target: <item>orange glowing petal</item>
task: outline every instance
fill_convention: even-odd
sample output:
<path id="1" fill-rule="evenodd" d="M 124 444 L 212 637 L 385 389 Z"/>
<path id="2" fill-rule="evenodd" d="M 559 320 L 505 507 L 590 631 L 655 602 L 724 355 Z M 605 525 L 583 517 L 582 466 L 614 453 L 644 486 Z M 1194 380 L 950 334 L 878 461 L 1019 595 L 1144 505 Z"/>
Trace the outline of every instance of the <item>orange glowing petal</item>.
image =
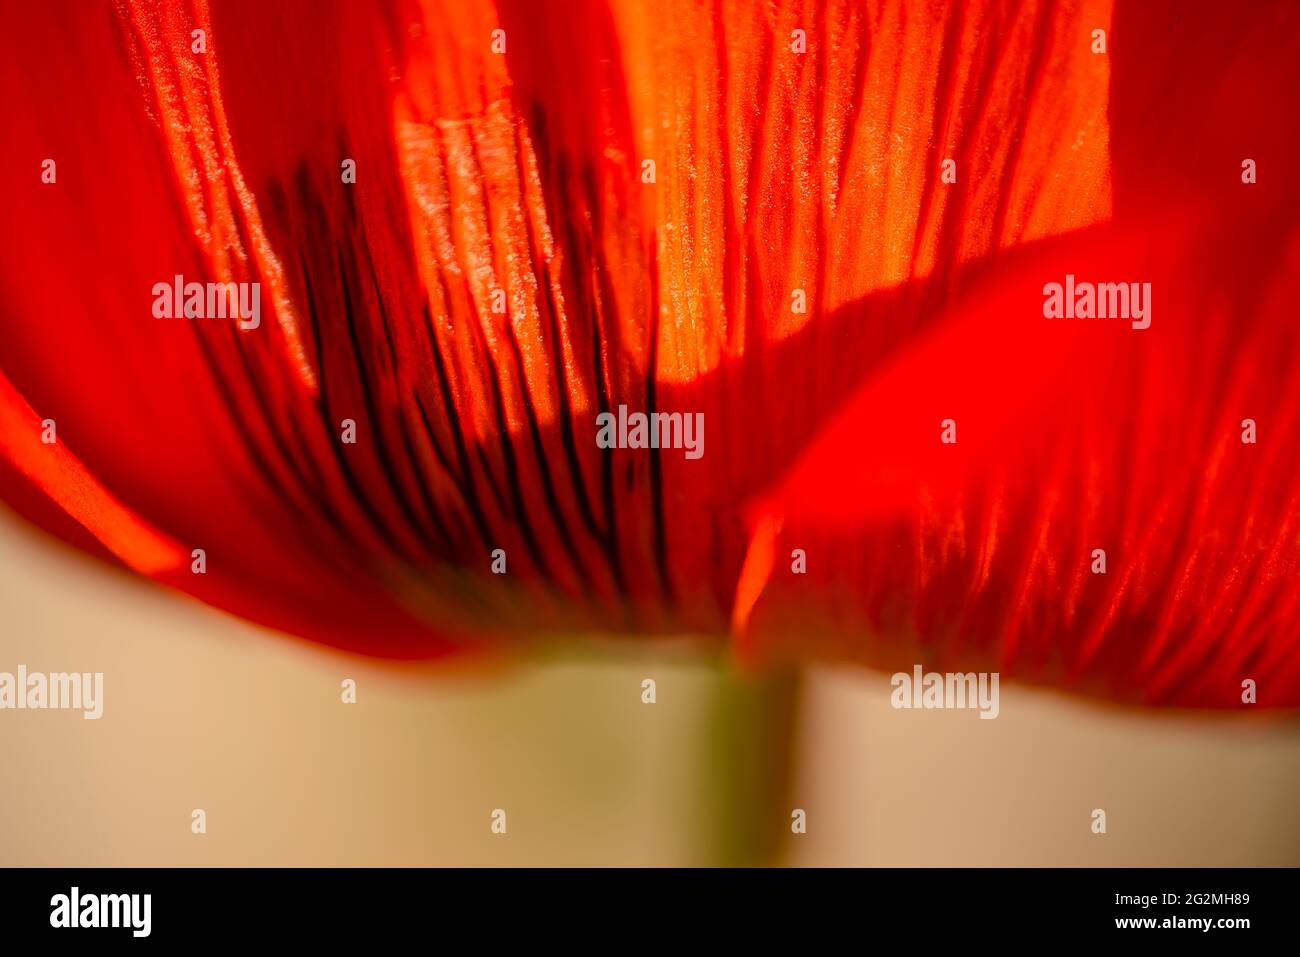
<path id="1" fill-rule="evenodd" d="M 180 545 L 159 532 L 115 498 L 57 438 L 57 422 L 52 422 L 51 442 L 41 440 L 46 431 L 45 421 L 23 399 L 4 375 L 0 373 L 0 455 L 127 566 L 144 575 L 154 576 L 173 571 L 188 560 L 188 555 Z"/>
<path id="2" fill-rule="evenodd" d="M 258 281 L 266 287 L 290 362 L 310 390 L 317 386 L 299 331 L 299 323 L 280 262 L 264 233 L 256 201 L 244 180 L 231 138 L 222 101 L 218 49 L 206 0 L 161 4 L 147 0 L 117 0 L 141 86 L 146 94 L 146 106 L 165 140 L 190 225 L 205 252 L 212 277 L 221 283 Z M 202 41 L 206 51 L 199 57 L 183 55 Z"/>
<path id="3" fill-rule="evenodd" d="M 611 3 L 625 75 L 637 161 L 654 160 L 658 181 L 645 191 L 653 205 L 663 323 L 657 371 L 666 382 L 691 382 L 716 371 L 721 363 L 788 337 L 842 306 L 877 290 L 934 275 L 942 286 L 961 264 L 1004 248 L 1105 220 L 1110 214 L 1110 172 L 1106 112 L 1110 62 L 1089 52 L 1089 29 L 1110 25 L 1110 0 L 1067 5 L 1031 4 L 1012 15 L 994 4 L 924 5 L 888 2 L 645 3 Z M 905 332 L 919 317 L 896 315 L 889 330 L 862 330 L 864 344 Z M 792 312 L 793 290 L 805 292 L 808 311 Z M 943 183 L 943 163 L 954 160 L 957 183 Z M 806 53 L 793 52 L 802 30 Z"/>
<path id="4" fill-rule="evenodd" d="M 1300 352 L 1292 305 L 1300 294 L 1300 191 L 1289 176 L 1256 183 L 1243 180 L 1244 151 L 1276 162 L 1300 149 L 1300 128 L 1276 119 L 1295 112 L 1288 92 L 1300 82 L 1300 35 L 1274 7 L 1213 41 L 1198 27 L 1129 8 L 1119 25 L 1127 51 L 1113 65 L 1112 154 L 1120 191 L 1112 222 L 1004 254 L 963 281 L 929 330 L 873 369 L 783 476 L 756 496 L 757 514 L 782 516 L 782 540 L 820 553 L 816 582 L 795 581 L 776 568 L 749 618 L 749 628 L 775 637 L 798 618 L 809 585 L 837 598 L 822 609 L 825 620 L 865 635 L 855 653 L 888 668 L 914 659 L 918 645 L 932 662 L 988 662 L 1010 676 L 1052 680 L 1119 698 L 1239 707 L 1242 680 L 1265 669 L 1280 700 L 1294 703 L 1300 694 L 1298 503 L 1300 394 L 1294 387 Z M 1135 332 L 1125 322 L 1049 321 L 1042 318 L 1043 284 L 1066 277 L 1152 283 L 1152 327 Z M 1243 420 L 1266 414 L 1274 442 L 1242 442 Z M 954 418 L 961 438 L 955 447 L 940 443 L 940 421 Z M 1216 49 L 1213 82 L 1194 54 Z M 1110 558 L 1105 575 L 1088 567 L 1099 546 Z M 751 548 L 764 553 L 774 546 L 756 529 Z M 1142 50 L 1154 50 L 1165 71 L 1151 71 Z"/>

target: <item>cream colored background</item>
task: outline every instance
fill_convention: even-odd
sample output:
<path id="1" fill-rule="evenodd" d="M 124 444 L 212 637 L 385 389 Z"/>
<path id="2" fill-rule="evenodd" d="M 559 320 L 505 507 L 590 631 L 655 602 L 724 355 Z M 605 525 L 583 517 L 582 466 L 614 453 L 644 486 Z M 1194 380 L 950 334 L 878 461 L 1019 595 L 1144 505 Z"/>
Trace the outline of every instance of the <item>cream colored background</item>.
<path id="1" fill-rule="evenodd" d="M 104 671 L 106 713 L 97 723 L 70 712 L 0 711 L 0 865 L 708 864 L 714 861 L 730 808 L 749 801 L 785 862 L 805 864 L 1300 864 L 1300 735 L 1293 720 L 1141 715 L 1003 684 L 1000 718 L 981 722 L 970 712 L 894 712 L 884 675 L 819 667 L 803 677 L 794 732 L 798 757 L 789 794 L 773 810 L 742 781 L 721 781 L 716 723 L 718 691 L 730 682 L 708 664 L 679 655 L 607 650 L 600 660 L 553 662 L 472 678 L 405 673 L 272 634 L 83 558 L 0 512 L 0 670 Z M 789 835 L 789 806 L 809 812 L 808 834 Z M 356 706 L 340 703 L 339 682 L 349 676 L 360 683 Z M 1109 834 L 1091 835 L 1089 814 L 1095 806 L 1107 810 Z M 492 836 L 488 817 L 498 807 L 508 811 L 508 835 Z M 648 675 L 658 682 L 658 704 L 642 705 L 639 682 Z M 208 834 L 190 833 L 191 809 L 207 811 Z"/>

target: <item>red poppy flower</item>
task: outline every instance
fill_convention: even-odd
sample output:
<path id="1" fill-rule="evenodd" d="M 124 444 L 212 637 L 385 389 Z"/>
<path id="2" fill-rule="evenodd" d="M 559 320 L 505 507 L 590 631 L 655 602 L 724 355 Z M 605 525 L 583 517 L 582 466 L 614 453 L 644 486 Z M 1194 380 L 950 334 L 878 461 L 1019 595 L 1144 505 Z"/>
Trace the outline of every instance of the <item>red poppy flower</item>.
<path id="1" fill-rule="evenodd" d="M 249 619 L 333 645 L 400 659 L 523 644 L 555 631 L 694 632 L 754 660 L 825 655 L 891 667 L 993 665 L 1010 677 L 1145 703 L 1238 706 L 1244 679 L 1258 682 L 1260 705 L 1300 705 L 1300 502 L 1297 296 L 1300 27 L 1289 5 L 918 3 L 454 0 L 380 3 L 116 2 L 9 6 L 4 41 L 6 231 L 0 274 L 0 496 L 64 539 Z M 1047 286 L 1149 282 L 1144 321 L 1045 318 Z M 602 448 L 596 417 L 674 412 L 704 423 L 695 448 Z M 173 279 L 260 289 L 259 320 L 158 317 Z"/>

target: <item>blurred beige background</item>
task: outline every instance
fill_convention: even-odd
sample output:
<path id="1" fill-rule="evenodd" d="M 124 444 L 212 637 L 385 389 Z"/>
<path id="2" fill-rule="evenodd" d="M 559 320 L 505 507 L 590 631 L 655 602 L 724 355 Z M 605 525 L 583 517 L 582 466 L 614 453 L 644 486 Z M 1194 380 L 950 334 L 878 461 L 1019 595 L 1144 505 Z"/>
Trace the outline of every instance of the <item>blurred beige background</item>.
<path id="1" fill-rule="evenodd" d="M 1147 715 L 1003 684 L 999 719 L 981 722 L 972 711 L 892 711 L 886 675 L 818 667 L 778 687 L 797 690 L 766 724 L 756 719 L 769 692 L 671 644 L 654 651 L 614 644 L 571 657 L 475 677 L 416 674 L 319 649 L 260 629 L 81 557 L 4 512 L 0 514 L 0 671 L 103 671 L 104 717 L 90 722 L 74 711 L 0 711 L 0 865 L 497 865 L 781 863 L 847 865 L 1275 865 L 1300 863 L 1300 730 L 1293 717 Z M 807 834 L 790 834 L 790 808 L 808 812 Z M 358 681 L 358 704 L 340 702 L 340 681 Z M 1092 809 L 1106 809 L 1108 834 L 1091 834 Z M 641 703 L 641 680 L 657 680 L 657 703 Z M 207 834 L 190 833 L 194 808 L 207 812 Z M 507 834 L 490 833 L 495 808 L 507 811 Z M 775 782 L 787 752 L 793 753 L 784 790 Z"/>

